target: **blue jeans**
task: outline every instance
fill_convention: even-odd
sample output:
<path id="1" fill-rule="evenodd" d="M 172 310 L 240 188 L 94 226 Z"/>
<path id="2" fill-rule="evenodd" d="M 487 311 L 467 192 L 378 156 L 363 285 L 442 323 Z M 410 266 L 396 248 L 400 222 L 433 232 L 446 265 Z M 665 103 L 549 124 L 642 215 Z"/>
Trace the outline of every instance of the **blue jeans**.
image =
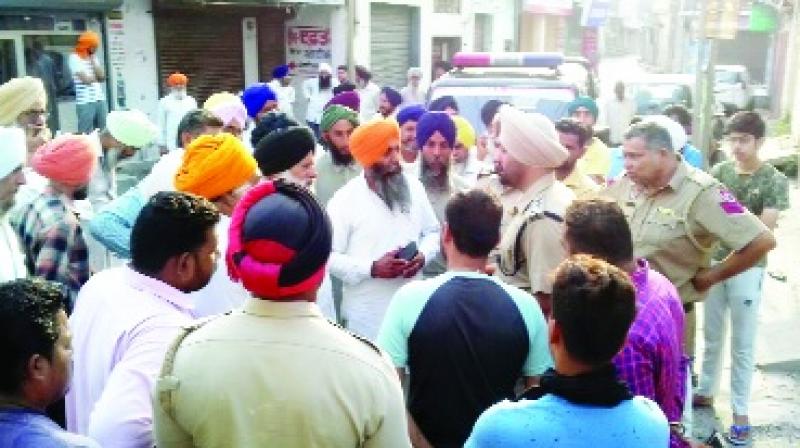
<path id="1" fill-rule="evenodd" d="M 105 100 L 82 104 L 76 104 L 76 109 L 78 121 L 78 133 L 86 134 L 90 133 L 95 129 L 101 129 L 105 128 L 106 122 L 107 108 Z"/>

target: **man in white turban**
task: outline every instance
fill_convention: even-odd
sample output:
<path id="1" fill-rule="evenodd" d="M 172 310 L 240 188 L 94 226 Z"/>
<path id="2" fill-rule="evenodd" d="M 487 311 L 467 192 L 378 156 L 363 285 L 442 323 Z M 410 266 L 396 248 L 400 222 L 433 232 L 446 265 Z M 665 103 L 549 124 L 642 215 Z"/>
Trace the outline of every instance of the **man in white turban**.
<path id="1" fill-rule="evenodd" d="M 8 219 L 8 212 L 14 204 L 15 195 L 19 186 L 25 183 L 25 177 L 22 170 L 25 165 L 26 157 L 25 135 L 22 130 L 10 127 L 0 127 L 0 284 L 19 278 L 23 278 L 28 275 L 24 255 L 21 249 L 20 240 L 10 225 Z"/>
<path id="2" fill-rule="evenodd" d="M 88 210 L 82 209 L 81 218 L 84 224 L 88 229 L 88 221 L 98 212 L 117 197 L 116 168 L 120 161 L 131 157 L 138 151 L 154 143 L 158 134 L 158 129 L 143 112 L 137 110 L 111 111 L 105 119 L 105 128 L 96 130 L 88 135 L 93 141 L 95 147 L 100 149 L 97 159 L 97 167 L 88 186 L 86 198 L 89 204 Z M 89 262 L 92 272 L 98 272 L 110 266 L 114 260 L 105 247 L 86 232 L 85 237 L 89 253 Z"/>
<path id="3" fill-rule="evenodd" d="M 566 149 L 560 144 L 558 135 L 553 123 L 546 116 L 536 113 L 525 113 L 509 105 L 502 105 L 497 113 L 491 140 L 495 146 L 495 156 L 494 167 L 497 174 L 494 182 L 504 207 L 504 214 L 501 226 L 502 235 L 496 258 L 498 275 L 506 282 L 529 292 L 537 298 L 545 315 L 549 315 L 552 284 L 549 275 L 567 255 L 561 242 L 564 212 L 574 198 L 574 194 L 555 177 L 555 170 L 569 157 Z"/>

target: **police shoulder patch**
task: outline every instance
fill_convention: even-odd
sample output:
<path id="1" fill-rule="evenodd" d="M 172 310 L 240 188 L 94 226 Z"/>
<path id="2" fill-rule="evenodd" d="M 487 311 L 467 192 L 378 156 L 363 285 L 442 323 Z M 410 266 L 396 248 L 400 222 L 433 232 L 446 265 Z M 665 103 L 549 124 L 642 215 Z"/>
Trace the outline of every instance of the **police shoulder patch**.
<path id="1" fill-rule="evenodd" d="M 729 215 L 736 215 L 745 213 L 746 209 L 744 208 L 730 191 L 724 188 L 719 188 L 718 193 L 718 201 L 720 206 L 725 213 Z"/>

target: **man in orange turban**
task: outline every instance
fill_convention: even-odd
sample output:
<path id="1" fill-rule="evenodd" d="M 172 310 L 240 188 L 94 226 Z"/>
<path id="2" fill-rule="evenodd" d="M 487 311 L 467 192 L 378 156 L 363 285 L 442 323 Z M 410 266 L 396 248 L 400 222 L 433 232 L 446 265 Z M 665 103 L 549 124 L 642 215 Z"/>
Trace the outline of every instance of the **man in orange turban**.
<path id="1" fill-rule="evenodd" d="M 167 94 L 159 100 L 157 115 L 157 124 L 159 128 L 158 145 L 162 155 L 181 147 L 182 147 L 177 131 L 180 123 L 184 116 L 190 111 L 197 108 L 197 103 L 195 99 L 187 94 L 188 77 L 181 73 L 176 72 L 168 76 L 166 80 L 167 90 Z"/>
<path id="2" fill-rule="evenodd" d="M 76 107 L 78 119 L 78 133 L 87 134 L 96 129 L 105 128 L 105 118 L 108 110 L 105 98 L 105 88 L 104 83 L 106 79 L 105 71 L 97 58 L 96 53 L 100 43 L 100 36 L 92 31 L 86 31 L 79 36 L 74 52 L 69 56 L 68 62 L 75 86 L 76 98 Z"/>
<path id="3" fill-rule="evenodd" d="M 365 170 L 339 189 L 330 200 L 327 208 L 333 227 L 333 252 L 329 265 L 330 272 L 344 283 L 341 311 L 348 328 L 371 339 L 375 339 L 390 299 L 396 290 L 416 276 L 425 263 L 435 257 L 439 249 L 439 224 L 420 180 L 404 174 L 399 161 L 400 131 L 397 122 L 391 119 L 378 119 L 359 126 L 350 137 L 349 149 L 355 159 Z"/>
<path id="4" fill-rule="evenodd" d="M 27 267 L 31 268 L 31 274 L 63 284 L 68 292 L 70 301 L 65 305 L 69 313 L 80 288 L 88 280 L 90 273 L 88 253 L 74 201 L 86 198 L 87 188 L 96 165 L 100 149 L 89 136 L 65 134 L 54 139 L 37 149 L 30 161 L 31 167 L 39 174 L 48 179 L 49 183 L 43 192 L 31 202 L 24 205 L 12 219 L 12 225 L 23 243 Z"/>
<path id="5" fill-rule="evenodd" d="M 216 203 L 222 213 L 228 215 L 238 199 L 237 189 L 250 183 L 257 174 L 257 162 L 244 146 L 240 140 L 230 134 L 222 133 L 214 135 L 202 135 L 190 143 L 185 149 L 182 164 L 175 176 L 175 186 L 178 191 L 189 192 L 206 198 Z"/>
<path id="6" fill-rule="evenodd" d="M 186 146 L 182 164 L 175 175 L 175 186 L 178 191 L 196 194 L 210 200 L 220 213 L 220 219 L 215 229 L 218 250 L 223 254 L 228 250 L 228 234 L 233 210 L 239 200 L 258 178 L 257 162 L 239 139 L 228 133 L 221 133 L 214 135 L 201 135 Z M 249 294 L 240 283 L 233 282 L 227 274 L 225 263 L 218 263 L 215 271 L 208 285 L 192 294 L 195 308 L 193 314 L 198 318 L 226 312 L 243 304 Z"/>

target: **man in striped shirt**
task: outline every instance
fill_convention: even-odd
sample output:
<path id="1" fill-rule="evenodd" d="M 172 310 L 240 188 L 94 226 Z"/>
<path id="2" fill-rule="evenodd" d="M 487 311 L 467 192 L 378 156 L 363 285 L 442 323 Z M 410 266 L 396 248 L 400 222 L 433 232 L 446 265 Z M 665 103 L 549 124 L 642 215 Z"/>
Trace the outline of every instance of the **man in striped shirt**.
<path id="1" fill-rule="evenodd" d="M 107 110 L 104 90 L 105 72 L 95 54 L 99 46 L 100 40 L 99 36 L 91 31 L 86 31 L 79 36 L 74 52 L 69 57 L 69 65 L 75 88 L 78 123 L 78 133 L 88 134 L 95 129 L 104 129 Z"/>

